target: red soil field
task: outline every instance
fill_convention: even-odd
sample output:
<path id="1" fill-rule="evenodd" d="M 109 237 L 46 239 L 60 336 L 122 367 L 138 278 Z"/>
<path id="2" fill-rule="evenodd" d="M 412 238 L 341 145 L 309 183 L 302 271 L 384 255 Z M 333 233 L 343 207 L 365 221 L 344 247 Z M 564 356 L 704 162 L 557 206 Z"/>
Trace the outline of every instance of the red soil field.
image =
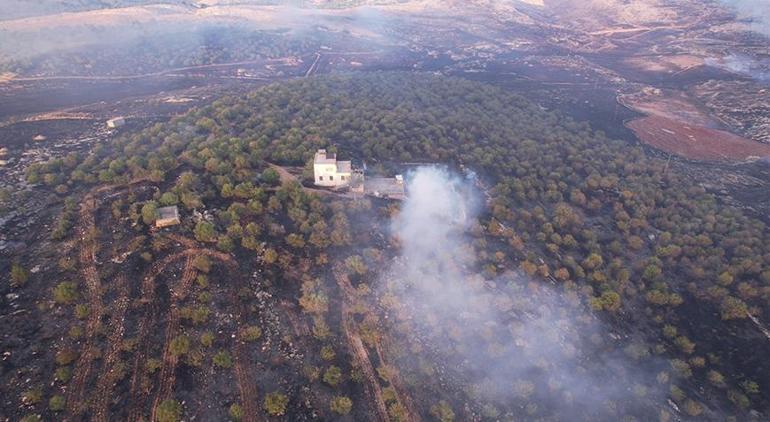
<path id="1" fill-rule="evenodd" d="M 686 124 L 658 116 L 651 116 L 630 121 L 626 124 L 644 143 L 658 149 L 689 159 L 712 161 L 741 161 L 753 157 L 770 157 L 770 145 L 761 144 L 724 131 Z"/>

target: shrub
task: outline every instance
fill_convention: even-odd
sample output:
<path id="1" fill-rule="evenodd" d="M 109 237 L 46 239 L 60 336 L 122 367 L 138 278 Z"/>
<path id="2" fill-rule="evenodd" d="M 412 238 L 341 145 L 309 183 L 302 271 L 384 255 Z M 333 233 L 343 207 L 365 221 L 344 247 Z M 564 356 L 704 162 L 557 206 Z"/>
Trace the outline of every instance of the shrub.
<path id="1" fill-rule="evenodd" d="M 178 401 L 171 399 L 166 399 L 158 406 L 156 414 L 156 422 L 176 422 L 180 420 L 182 411 L 181 405 Z"/>
<path id="2" fill-rule="evenodd" d="M 330 409 L 334 412 L 341 415 L 346 415 L 351 411 L 352 407 L 352 401 L 350 398 L 343 396 L 336 396 L 331 399 L 330 404 Z"/>
<path id="3" fill-rule="evenodd" d="M 146 369 L 149 374 L 153 374 L 154 373 L 160 369 L 162 365 L 162 361 L 159 359 L 153 358 L 151 358 L 147 360 L 146 365 Z"/>
<path id="4" fill-rule="evenodd" d="M 200 255 L 193 259 L 192 266 L 193 264 L 194 268 L 202 272 L 207 273 L 211 270 L 211 261 L 206 255 Z"/>
<path id="5" fill-rule="evenodd" d="M 190 348 L 190 338 L 184 335 L 181 335 L 176 337 L 171 341 L 170 346 L 170 352 L 176 356 L 180 356 L 188 353 Z"/>
<path id="6" fill-rule="evenodd" d="M 727 394 L 728 399 L 738 407 L 741 409 L 747 409 L 750 405 L 750 401 L 748 397 L 742 393 L 736 390 L 729 390 Z"/>
<path id="7" fill-rule="evenodd" d="M 213 358 L 213 363 L 218 367 L 227 369 L 232 367 L 233 365 L 232 359 L 230 355 L 227 351 L 219 351 Z"/>
<path id="8" fill-rule="evenodd" d="M 69 329 L 68 333 L 69 337 L 76 340 L 81 338 L 83 334 L 84 331 L 82 327 L 78 325 L 74 325 Z"/>
<path id="9" fill-rule="evenodd" d="M 54 378 L 58 381 L 63 382 L 61 383 L 66 383 L 71 379 L 72 375 L 72 371 L 70 367 L 68 366 L 63 366 L 58 368 L 57 368 L 54 374 Z"/>
<path id="10" fill-rule="evenodd" d="M 440 402 L 432 406 L 430 410 L 430 414 L 437 419 L 442 422 L 451 422 L 455 420 L 455 415 L 450 405 L 446 401 L 442 400 Z"/>
<path id="11" fill-rule="evenodd" d="M 238 404 L 233 403 L 230 407 L 228 412 L 231 419 L 232 420 L 237 422 L 241 421 L 244 415 L 244 412 L 242 407 Z"/>
<path id="12" fill-rule="evenodd" d="M 397 402 L 395 403 L 391 403 L 388 407 L 388 413 L 391 419 L 395 422 L 403 422 L 407 420 L 407 412 L 404 406 Z"/>
<path id="13" fill-rule="evenodd" d="M 341 381 L 342 375 L 341 369 L 335 366 L 330 366 L 325 372 L 323 376 L 323 381 L 331 386 L 335 386 Z"/>
<path id="14" fill-rule="evenodd" d="M 243 336 L 244 340 L 249 342 L 253 342 L 259 339 L 262 335 L 262 331 L 260 327 L 256 326 L 248 326 L 244 331 Z"/>
<path id="15" fill-rule="evenodd" d="M 22 402 L 26 405 L 31 405 L 36 404 L 41 402 L 42 398 L 42 391 L 38 388 L 35 388 L 28 390 L 23 393 L 21 398 Z"/>
<path id="16" fill-rule="evenodd" d="M 59 395 L 55 395 L 49 399 L 49 409 L 54 412 L 59 412 L 65 409 L 65 399 L 63 396 Z"/>
<path id="17" fill-rule="evenodd" d="M 281 393 L 277 392 L 273 392 L 266 395 L 264 402 L 264 408 L 267 413 L 272 416 L 280 416 L 285 414 L 286 409 L 288 402 L 288 397 Z"/>
<path id="18" fill-rule="evenodd" d="M 703 411 L 703 406 L 699 403 L 691 399 L 687 399 L 684 403 L 684 409 L 687 414 L 694 417 L 699 416 Z"/>
<path id="19" fill-rule="evenodd" d="M 57 352 L 55 359 L 56 363 L 61 366 L 68 365 L 74 361 L 78 357 L 78 353 L 73 350 L 69 349 L 64 349 Z"/>
<path id="20" fill-rule="evenodd" d="M 200 337 L 200 343 L 205 347 L 211 347 L 215 338 L 214 334 L 209 331 L 205 331 L 207 332 L 202 333 Z"/>
<path id="21" fill-rule="evenodd" d="M 723 375 L 718 372 L 713 370 L 708 372 L 708 376 L 709 382 L 717 386 L 718 387 L 724 387 L 725 383 L 725 379 L 724 375 Z"/>
<path id="22" fill-rule="evenodd" d="M 332 346 L 328 345 L 322 347 L 321 352 L 321 357 L 323 360 L 330 361 L 334 359 L 335 357 L 335 352 Z"/>
<path id="23" fill-rule="evenodd" d="M 27 271 L 17 263 L 13 263 L 11 268 L 10 279 L 10 283 L 12 287 L 20 287 L 24 285 L 28 280 L 29 276 L 29 272 Z"/>
<path id="24" fill-rule="evenodd" d="M 88 317 L 90 311 L 87 305 L 83 304 L 78 304 L 75 306 L 74 313 L 76 318 L 82 320 Z"/>
<path id="25" fill-rule="evenodd" d="M 77 287 L 74 283 L 70 282 L 62 282 L 55 287 L 53 291 L 53 299 L 57 304 L 66 305 L 70 304 L 76 301 L 78 297 Z"/>

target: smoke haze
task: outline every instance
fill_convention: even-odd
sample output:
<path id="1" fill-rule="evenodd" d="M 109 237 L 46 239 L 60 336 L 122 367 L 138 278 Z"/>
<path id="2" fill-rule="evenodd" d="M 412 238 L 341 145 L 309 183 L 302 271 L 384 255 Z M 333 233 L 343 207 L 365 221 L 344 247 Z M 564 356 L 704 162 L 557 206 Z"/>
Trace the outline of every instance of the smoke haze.
<path id="1" fill-rule="evenodd" d="M 720 2 L 736 10 L 740 17 L 751 19 L 753 23 L 752 26 L 754 30 L 764 34 L 770 36 L 770 1 L 766 0 L 720 0 Z"/>

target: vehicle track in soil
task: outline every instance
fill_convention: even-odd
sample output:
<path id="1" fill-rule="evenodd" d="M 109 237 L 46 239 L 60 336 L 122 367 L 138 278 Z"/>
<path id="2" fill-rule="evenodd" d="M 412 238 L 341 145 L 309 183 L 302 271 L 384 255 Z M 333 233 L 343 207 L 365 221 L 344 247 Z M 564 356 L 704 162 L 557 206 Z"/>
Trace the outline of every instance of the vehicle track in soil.
<path id="1" fill-rule="evenodd" d="M 92 405 L 93 415 L 92 420 L 99 422 L 107 422 L 109 419 L 109 404 L 115 384 L 119 381 L 119 377 L 121 373 L 117 366 L 119 362 L 119 355 L 122 349 L 122 342 L 125 331 L 124 319 L 129 303 L 129 284 L 124 275 L 119 275 L 116 281 L 116 285 L 118 289 L 118 297 L 114 303 L 114 309 L 112 317 L 110 321 L 110 332 L 108 350 L 104 358 L 101 374 L 97 382 L 96 389 L 92 395 L 94 397 Z"/>
<path id="2" fill-rule="evenodd" d="M 179 289 L 172 289 L 172 302 L 177 303 L 189 289 L 189 285 L 195 277 L 195 272 L 189 270 L 193 258 L 204 255 L 221 261 L 237 279 L 241 280 L 237 270 L 237 264 L 231 256 L 220 252 L 193 247 L 199 245 L 193 240 L 177 235 L 166 236 L 188 249 L 168 256 L 158 261 L 148 270 L 143 278 L 141 300 L 151 307 L 140 322 L 139 333 L 139 351 L 135 357 L 131 385 L 131 399 L 128 420 L 138 421 L 143 419 L 144 406 L 150 393 L 145 387 L 149 385 L 149 376 L 144 367 L 150 346 L 148 339 L 152 323 L 159 316 L 159 308 L 154 296 L 155 280 L 166 268 L 180 259 L 187 258 L 183 279 L 179 284 Z M 234 347 L 235 362 L 234 367 L 237 384 L 245 414 L 243 420 L 249 422 L 260 420 L 256 386 L 249 374 L 248 351 L 244 342 L 238 341 Z M 150 412 L 154 420 L 157 407 L 164 399 L 171 397 L 175 380 L 177 359 L 171 355 L 169 350 L 170 342 L 175 336 L 179 326 L 178 308 L 172 304 L 165 341 L 163 364 L 158 385 L 158 392 Z M 237 289 L 243 284 L 239 281 L 232 289 L 233 300 L 237 299 Z M 242 320 L 243 306 L 239 305 L 237 313 L 238 322 Z M 239 331 L 243 328 L 239 322 Z"/>
<path id="3" fill-rule="evenodd" d="M 150 392 L 144 387 L 149 385 L 149 375 L 144 367 L 150 347 L 149 337 L 152 325 L 159 314 L 159 305 L 155 297 L 156 278 L 170 265 L 183 258 L 193 258 L 199 255 L 212 255 L 220 259 L 233 260 L 229 255 L 203 249 L 192 248 L 167 256 L 160 260 L 155 262 L 145 274 L 142 281 L 140 301 L 149 308 L 142 312 L 142 317 L 139 323 L 139 328 L 137 352 L 135 356 L 130 387 L 130 402 L 128 416 L 128 421 L 137 421 L 143 419 L 143 411 L 146 400 Z"/>
<path id="4" fill-rule="evenodd" d="M 351 303 L 357 300 L 356 291 L 350 282 L 347 274 L 339 264 L 334 270 L 334 275 L 338 285 L 343 294 L 342 307 L 342 319 L 343 329 L 349 345 L 354 354 L 355 361 L 362 370 L 367 381 L 366 390 L 373 398 L 379 421 L 391 421 L 383 396 L 382 389 L 379 383 L 367 351 L 364 345 L 350 309 Z M 396 390 L 398 403 L 406 410 L 407 421 L 416 422 L 420 419 L 406 393 L 398 372 L 391 374 L 391 383 Z"/>
<path id="5" fill-rule="evenodd" d="M 235 361 L 234 369 L 236 380 L 241 398 L 241 402 L 244 412 L 243 422 L 254 422 L 267 420 L 261 414 L 258 404 L 258 393 L 254 377 L 250 374 L 249 365 L 249 352 L 247 344 L 241 337 L 246 327 L 244 323 L 247 312 L 242 300 L 238 299 L 238 290 L 243 284 L 243 280 L 239 273 L 235 272 L 235 268 L 230 268 L 234 275 L 238 281 L 235 285 L 231 287 L 231 300 L 237 304 L 236 309 L 237 330 L 236 341 L 233 350 Z"/>
<path id="6" fill-rule="evenodd" d="M 163 400 L 171 398 L 176 378 L 176 372 L 179 356 L 173 353 L 171 349 L 171 343 L 175 337 L 179 334 L 180 324 L 180 303 L 186 298 L 192 282 L 196 278 L 196 273 L 193 263 L 193 257 L 188 256 L 186 261 L 181 279 L 176 285 L 171 288 L 171 302 L 166 326 L 164 351 L 160 373 L 160 383 L 158 387 L 158 392 L 154 400 L 151 415 L 151 420 L 156 420 L 157 411 L 158 407 Z"/>
<path id="7" fill-rule="evenodd" d="M 387 364 L 381 340 L 377 340 L 375 343 L 375 349 L 379 359 L 383 366 L 387 366 L 388 370 L 389 380 L 391 384 L 396 391 L 401 402 L 407 410 L 408 414 L 407 420 L 410 422 L 416 422 L 420 421 L 419 413 L 417 411 L 414 403 L 409 394 L 407 389 L 402 380 L 400 372 L 396 366 Z"/>
<path id="8" fill-rule="evenodd" d="M 91 190 L 84 196 L 80 206 L 78 226 L 76 232 L 80 240 L 79 259 L 81 267 L 81 273 L 86 289 L 86 297 L 89 307 L 89 315 L 86 324 L 86 335 L 85 342 L 75 366 L 74 375 L 66 396 L 67 404 L 67 410 L 73 415 L 82 415 L 88 408 L 88 400 L 85 396 L 85 392 L 93 367 L 93 362 L 101 350 L 95 346 L 96 336 L 104 309 L 102 298 L 103 291 L 97 265 L 97 234 L 95 214 L 100 204 L 94 195 L 120 188 L 127 188 L 145 181 L 144 179 L 136 179 L 125 185 L 107 185 L 98 187 Z M 122 322 L 125 309 L 121 309 L 124 305 L 119 302 L 116 306 L 116 313 L 120 315 L 120 326 L 112 324 L 111 333 L 116 336 L 119 330 L 122 338 Z M 128 302 L 126 290 L 125 301 L 125 307 Z M 110 336 L 110 342 L 115 337 Z M 88 397 L 95 397 L 91 393 Z"/>
<path id="9" fill-rule="evenodd" d="M 81 415 L 87 408 L 85 396 L 85 389 L 92 371 L 93 361 L 98 356 L 99 350 L 96 345 L 95 336 L 98 330 L 103 309 L 101 280 L 98 273 L 96 256 L 97 252 L 96 240 L 97 234 L 95 223 L 95 212 L 97 203 L 91 191 L 84 198 L 80 208 L 79 217 L 80 223 L 77 232 L 81 240 L 81 247 L 79 253 L 81 272 L 86 288 L 86 296 L 90 310 L 86 326 L 86 339 L 82 350 L 75 366 L 74 374 L 67 397 L 68 409 L 72 415 Z"/>

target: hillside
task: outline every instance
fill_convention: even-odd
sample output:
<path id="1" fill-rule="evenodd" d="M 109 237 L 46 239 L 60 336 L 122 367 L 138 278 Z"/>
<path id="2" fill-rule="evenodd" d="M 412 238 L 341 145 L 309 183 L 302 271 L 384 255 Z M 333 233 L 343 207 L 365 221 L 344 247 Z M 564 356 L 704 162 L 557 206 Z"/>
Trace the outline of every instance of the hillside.
<path id="1" fill-rule="evenodd" d="M 26 241 L 40 246 L 16 257 L 13 292 L 28 311 L 6 320 L 14 327 L 2 396 L 21 399 L 3 403 L 2 412 L 16 418 L 31 414 L 137 419 L 149 415 L 254 420 L 283 415 L 287 420 L 333 419 L 376 420 L 539 418 L 559 420 L 671 419 L 746 420 L 767 411 L 768 345 L 753 322 L 766 317 L 770 278 L 770 231 L 762 222 L 705 191 L 686 174 L 644 150 L 487 84 L 424 74 L 378 72 L 320 77 L 269 85 L 242 96 L 225 97 L 161 124 L 125 133 L 108 145 L 29 167 L 27 177 L 35 195 L 50 195 L 61 203 L 61 214 L 35 230 Z M 325 147 L 378 171 L 408 170 L 409 198 L 403 203 L 318 192 L 281 177 L 273 165 L 300 175 L 316 149 Z M 158 206 L 179 205 L 183 224 L 171 229 L 152 229 Z M 440 167 L 402 167 L 413 162 L 432 163 Z M 28 383 L 14 374 L 28 372 Z"/>

